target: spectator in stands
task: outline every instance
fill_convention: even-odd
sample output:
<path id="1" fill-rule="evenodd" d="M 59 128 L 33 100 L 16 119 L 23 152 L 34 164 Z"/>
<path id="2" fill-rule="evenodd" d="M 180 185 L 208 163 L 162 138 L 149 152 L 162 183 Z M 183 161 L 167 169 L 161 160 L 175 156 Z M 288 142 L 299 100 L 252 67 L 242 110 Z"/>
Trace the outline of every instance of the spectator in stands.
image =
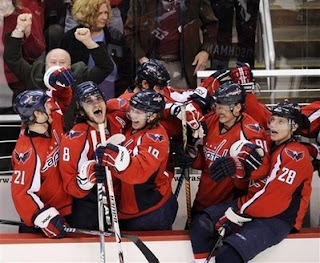
<path id="1" fill-rule="evenodd" d="M 121 32 L 122 34 L 123 32 L 123 26 L 124 28 L 123 20 L 119 6 L 121 6 L 122 0 L 110 0 L 111 8 L 111 18 L 110 25 L 108 26 L 115 28 Z M 67 0 L 64 2 L 68 2 L 66 4 L 67 9 L 66 12 L 65 24 L 64 31 L 66 32 L 80 24 L 76 21 L 75 21 L 72 15 L 72 7 L 76 0 Z"/>
<path id="2" fill-rule="evenodd" d="M 37 58 L 41 56 L 45 49 L 45 45 L 43 35 L 41 29 L 41 25 L 38 20 L 33 20 L 32 25 L 23 34 L 25 39 L 21 44 L 21 53 L 24 59 L 29 63 L 33 63 Z M 5 35 L 14 31 L 21 34 L 24 29 L 17 24 L 17 19 L 20 14 L 27 13 L 31 14 L 31 11 L 25 7 L 19 7 L 19 0 L 4 0 L 3 4 L 7 7 L 4 16 L 3 32 L 2 39 L 4 40 Z M 8 65 L 4 62 L 4 71 L 7 82 L 10 88 L 13 92 L 13 101 L 17 95 L 25 89 L 24 85 L 19 80 L 19 76 L 13 71 L 9 69 Z"/>
<path id="3" fill-rule="evenodd" d="M 107 52 L 104 44 L 98 44 L 91 39 L 90 32 L 87 28 L 78 28 L 75 32 L 75 39 L 84 46 L 88 52 L 90 52 L 95 63 L 95 67 L 89 68 L 84 62 L 71 63 L 70 55 L 65 50 L 59 49 L 54 49 L 49 52 L 43 60 L 43 58 L 39 59 L 32 64 L 28 63 L 22 56 L 20 49 L 27 31 L 30 31 L 32 18 L 30 14 L 20 14 L 17 19 L 17 23 L 16 27 L 19 30 L 14 30 L 11 34 L 6 36 L 5 40 L 4 59 L 8 66 L 23 84 L 26 89 L 45 89 L 43 78 L 45 70 L 54 65 L 60 65 L 71 69 L 76 79 L 75 85 L 86 80 L 94 80 L 99 83 L 104 80 L 106 76 L 112 72 L 113 68 L 112 62 Z M 66 127 L 68 128 L 73 124 L 75 103 L 72 103 L 65 117 L 66 123 Z"/>
<path id="4" fill-rule="evenodd" d="M 95 62 L 90 54 L 83 44 L 76 40 L 74 33 L 79 27 L 87 27 L 90 31 L 92 40 L 96 42 L 102 42 L 106 44 L 108 51 L 112 58 L 114 69 L 112 73 L 108 75 L 105 79 L 99 86 L 106 99 L 115 97 L 115 93 L 119 95 L 129 86 L 131 78 L 130 67 L 129 68 L 130 62 L 129 50 L 126 50 L 125 40 L 122 34 L 116 29 L 110 26 L 111 18 L 111 7 L 108 0 L 94 0 L 90 1 L 82 0 L 76 0 L 72 8 L 72 12 L 73 18 L 81 25 L 66 32 L 60 47 L 66 50 L 70 53 L 72 63 L 82 61 L 90 67 L 94 66 Z"/>
<path id="5" fill-rule="evenodd" d="M 230 57 L 237 57 L 237 62 L 249 63 L 250 67 L 254 69 L 255 51 L 255 46 L 256 26 L 258 17 L 260 0 L 210 0 L 212 8 L 219 21 L 219 25 L 217 37 L 217 44 L 214 51 L 211 68 L 218 69 L 228 68 L 228 65 Z M 233 21 L 235 16 L 236 20 L 236 26 L 238 42 L 234 47 L 232 41 Z"/>
<path id="6" fill-rule="evenodd" d="M 206 69 L 209 57 L 212 53 L 216 40 L 217 28 L 218 22 L 210 6 L 209 0 L 201 0 L 180 1 L 174 0 L 154 1 L 139 0 L 135 1 L 131 1 L 125 26 L 125 36 L 137 62 L 142 63 L 151 58 L 157 59 L 166 67 L 170 74 L 172 86 L 183 89 L 196 88 L 196 71 Z M 203 35 L 203 40 L 201 44 L 199 32 L 201 28 Z"/>
<path id="7" fill-rule="evenodd" d="M 296 140 L 296 136 L 300 134 L 300 129 L 307 128 L 309 124 L 306 116 L 302 114 L 298 104 L 285 101 L 280 103 L 274 108 L 269 122 L 271 145 L 271 167 L 263 187 L 252 196 L 244 196 L 238 202 L 226 203 L 209 207 L 195 218 L 192 224 L 190 235 L 195 257 L 199 259 L 207 256 L 213 247 L 219 236 L 224 237 L 222 246 L 217 247 L 215 262 L 219 263 L 230 262 L 247 262 L 266 249 L 280 242 L 291 232 L 295 232 L 301 229 L 303 219 L 306 213 L 311 194 L 311 184 L 313 173 L 313 169 L 310 156 L 307 148 Z M 213 180 L 217 180 L 218 168 L 216 165 L 211 176 Z M 220 179 L 225 180 L 225 173 Z M 251 185 L 255 187 L 254 181 Z"/>

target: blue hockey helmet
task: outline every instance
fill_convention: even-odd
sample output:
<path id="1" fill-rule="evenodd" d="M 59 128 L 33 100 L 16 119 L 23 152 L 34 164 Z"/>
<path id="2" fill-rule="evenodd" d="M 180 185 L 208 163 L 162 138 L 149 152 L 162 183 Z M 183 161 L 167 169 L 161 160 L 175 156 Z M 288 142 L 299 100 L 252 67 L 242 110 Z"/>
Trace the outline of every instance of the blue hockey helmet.
<path id="1" fill-rule="evenodd" d="M 155 60 L 154 59 L 150 59 L 150 60 L 141 64 L 138 68 L 136 73 L 137 77 L 137 81 L 139 85 L 141 84 L 143 80 L 146 80 L 150 85 L 150 89 L 153 89 L 154 85 L 165 86 L 169 85 L 170 77 L 170 76 L 166 68 Z"/>
<path id="2" fill-rule="evenodd" d="M 46 102 L 49 97 L 43 91 L 39 90 L 28 90 L 19 94 L 15 99 L 13 106 L 14 111 L 18 114 L 23 122 L 27 124 L 35 122 L 35 117 L 34 112 L 37 111 L 46 112 L 45 105 Z"/>
<path id="3" fill-rule="evenodd" d="M 162 113 L 165 107 L 165 101 L 163 96 L 162 95 L 151 90 L 145 90 L 138 93 L 131 97 L 130 104 L 133 107 L 142 110 L 146 112 L 158 113 Z"/>
<path id="4" fill-rule="evenodd" d="M 76 87 L 75 93 L 75 97 L 78 109 L 79 107 L 80 109 L 80 102 L 85 100 L 88 97 L 92 95 L 98 94 L 100 95 L 104 98 L 103 94 L 100 89 L 98 85 L 94 82 L 92 81 L 87 81 L 83 82 Z"/>
<path id="5" fill-rule="evenodd" d="M 302 114 L 300 106 L 296 103 L 291 103 L 287 100 L 284 101 L 279 103 L 273 108 L 272 113 L 273 115 L 282 117 L 287 118 L 293 121 L 298 124 L 301 129 L 305 129 L 309 127 L 310 126 L 310 122 L 307 117 L 303 114 Z"/>
<path id="6" fill-rule="evenodd" d="M 214 96 L 215 102 L 220 104 L 232 106 L 238 103 L 244 104 L 245 102 L 246 93 L 244 89 L 241 85 L 229 81 L 224 83 L 223 83 L 215 93 Z"/>

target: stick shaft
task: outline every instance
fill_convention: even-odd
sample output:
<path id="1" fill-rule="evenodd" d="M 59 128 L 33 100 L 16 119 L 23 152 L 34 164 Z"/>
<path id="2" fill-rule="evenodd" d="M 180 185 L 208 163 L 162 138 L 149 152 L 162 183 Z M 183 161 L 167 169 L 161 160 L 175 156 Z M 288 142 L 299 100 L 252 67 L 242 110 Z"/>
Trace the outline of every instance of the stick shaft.
<path id="1" fill-rule="evenodd" d="M 92 235 L 98 236 L 101 234 L 105 236 L 111 236 L 114 234 L 111 232 L 99 232 L 101 231 L 82 229 L 69 227 L 65 227 L 64 230 L 68 233 L 76 233 Z M 0 219 L 0 224 L 3 224 L 17 226 L 26 226 L 25 223 L 17 221 L 8 220 L 2 219 Z M 39 228 L 37 227 L 35 226 L 35 228 Z"/>
<path id="2" fill-rule="evenodd" d="M 118 246 L 119 261 L 120 263 L 124 262 L 123 253 L 121 242 L 121 235 L 118 218 L 116 202 L 114 193 L 112 177 L 108 167 L 105 167 L 107 183 L 108 187 L 109 199 L 111 211 L 113 225 L 116 239 Z M 100 137 L 102 145 L 106 146 L 106 140 L 104 128 L 104 124 L 99 124 L 99 129 Z"/>
<path id="3" fill-rule="evenodd" d="M 102 263 L 105 263 L 105 244 L 104 235 L 101 233 L 104 232 L 104 220 L 103 216 L 104 212 L 103 205 L 103 183 L 101 182 L 97 182 L 97 192 L 98 212 L 98 222 L 100 234 L 99 237 L 100 235 L 99 241 L 100 239 L 100 259 Z M 96 133 L 93 129 L 91 132 L 91 137 L 94 150 L 95 150 L 97 143 Z"/>
<path id="4" fill-rule="evenodd" d="M 189 170 L 187 167 L 184 172 L 185 182 L 185 191 L 186 199 L 187 217 L 187 221 L 186 225 L 188 229 L 190 227 L 191 219 L 191 198 L 190 179 Z M 186 105 L 182 105 L 181 108 L 182 129 L 183 145 L 183 149 L 185 153 L 187 149 L 187 130 L 186 111 Z"/>

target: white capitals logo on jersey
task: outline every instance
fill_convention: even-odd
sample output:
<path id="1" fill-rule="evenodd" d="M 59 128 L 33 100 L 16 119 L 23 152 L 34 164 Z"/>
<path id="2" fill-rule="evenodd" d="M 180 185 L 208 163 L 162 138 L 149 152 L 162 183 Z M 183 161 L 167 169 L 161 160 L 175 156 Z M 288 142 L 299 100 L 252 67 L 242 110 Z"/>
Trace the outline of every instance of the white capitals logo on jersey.
<path id="1" fill-rule="evenodd" d="M 204 152 L 205 159 L 212 161 L 212 162 L 219 158 L 227 155 L 228 153 L 228 149 L 224 149 L 220 155 L 219 152 L 223 147 L 226 144 L 227 140 L 225 139 L 217 146 L 213 147 L 213 149 L 212 150 L 212 145 L 208 145 L 208 143 L 207 142 L 203 148 L 203 152 Z"/>
<path id="2" fill-rule="evenodd" d="M 54 166 L 52 167 L 57 167 L 59 158 L 59 147 L 55 148 L 54 150 L 49 156 L 46 161 L 44 166 L 41 171 L 43 172 L 47 170 L 51 167 Z"/>

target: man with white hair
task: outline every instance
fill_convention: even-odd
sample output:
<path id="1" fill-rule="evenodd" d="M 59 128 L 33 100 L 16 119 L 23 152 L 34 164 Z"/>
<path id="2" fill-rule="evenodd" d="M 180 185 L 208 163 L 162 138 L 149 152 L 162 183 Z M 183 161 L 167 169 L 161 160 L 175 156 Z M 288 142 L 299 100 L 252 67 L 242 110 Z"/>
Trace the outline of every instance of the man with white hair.
<path id="1" fill-rule="evenodd" d="M 26 89 L 46 89 L 43 78 L 45 70 L 55 65 L 64 67 L 73 72 L 75 79 L 73 86 L 74 87 L 78 84 L 88 80 L 92 80 L 98 83 L 102 82 L 113 70 L 113 64 L 105 48 L 104 43 L 100 45 L 92 40 L 89 29 L 85 28 L 80 28 L 74 33 L 77 40 L 83 43 L 90 52 L 96 65 L 90 69 L 84 62 L 79 62 L 72 64 L 70 56 L 67 52 L 61 49 L 54 49 L 49 52 L 44 59 L 43 57 L 39 59 L 31 65 L 23 59 L 21 52 L 21 45 L 26 34 L 30 29 L 32 22 L 32 14 L 25 14 L 18 15 L 16 27 L 13 32 L 5 37 L 4 47 L 4 59 L 8 66 L 16 75 L 23 84 Z M 72 124 L 73 113 L 75 108 L 73 102 L 65 117 L 67 128 L 71 126 Z"/>

